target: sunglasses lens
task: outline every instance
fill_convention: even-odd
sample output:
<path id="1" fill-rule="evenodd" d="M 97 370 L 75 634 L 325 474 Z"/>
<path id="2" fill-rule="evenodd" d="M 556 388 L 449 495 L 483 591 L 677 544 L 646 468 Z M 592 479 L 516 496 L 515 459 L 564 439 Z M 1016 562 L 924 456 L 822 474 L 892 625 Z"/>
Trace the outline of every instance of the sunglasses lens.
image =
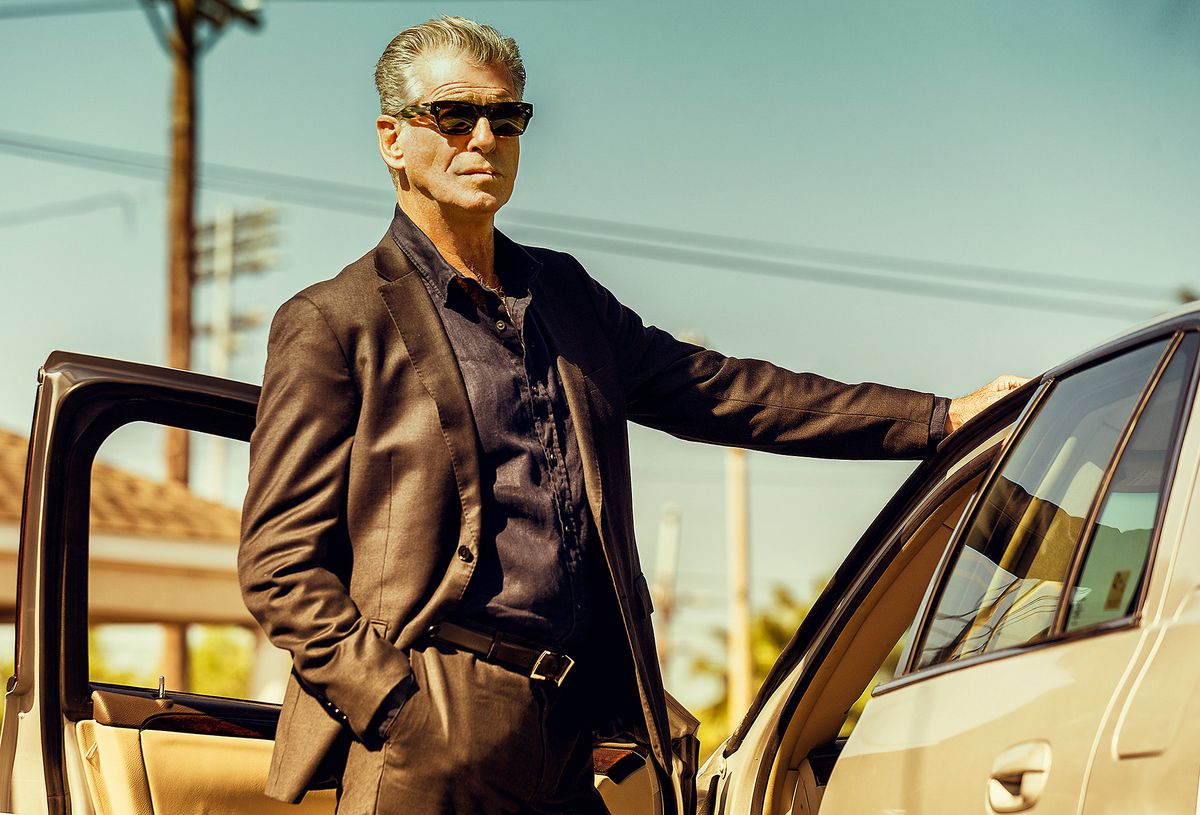
<path id="1" fill-rule="evenodd" d="M 502 103 L 493 106 L 488 118 L 493 133 L 498 136 L 513 136 L 520 135 L 525 131 L 530 115 L 529 108 L 518 103 Z"/>
<path id="2" fill-rule="evenodd" d="M 464 103 L 452 103 L 439 106 L 436 112 L 437 124 L 442 133 L 453 135 L 460 135 L 470 133 L 482 112 L 476 106 Z"/>

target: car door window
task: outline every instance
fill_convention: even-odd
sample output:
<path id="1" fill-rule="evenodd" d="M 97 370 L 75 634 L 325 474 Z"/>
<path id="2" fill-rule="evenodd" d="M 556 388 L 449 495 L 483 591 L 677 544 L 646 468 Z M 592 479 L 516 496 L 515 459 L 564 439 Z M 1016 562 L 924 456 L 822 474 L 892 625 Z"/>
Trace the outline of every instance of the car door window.
<path id="1" fill-rule="evenodd" d="M 193 466 L 190 486 L 162 480 L 161 465 L 165 427 L 141 421 L 120 426 L 101 444 L 91 471 L 87 607 L 88 615 L 88 678 L 91 682 L 156 689 L 161 675 L 166 689 L 237 699 L 280 702 L 290 660 L 266 641 L 242 603 L 236 571 L 241 502 L 246 482 L 246 443 L 203 433 L 189 433 Z"/>
<path id="2" fill-rule="evenodd" d="M 1049 635 L 1074 554 L 1105 473 L 1138 401 L 1171 341 L 1165 338 L 1065 377 L 1055 384 L 981 500 L 955 555 L 930 619 L 915 664 L 921 668 L 1035 642 Z"/>
<path id="3" fill-rule="evenodd" d="M 1180 407 L 1192 373 L 1198 340 L 1196 334 L 1189 334 L 1171 360 L 1137 420 L 1137 424 L 1124 447 L 1103 499 L 1067 617 L 1067 631 L 1075 631 L 1129 616 L 1133 612 L 1150 550 L 1162 497 L 1169 479 L 1173 445 L 1181 415 Z"/>

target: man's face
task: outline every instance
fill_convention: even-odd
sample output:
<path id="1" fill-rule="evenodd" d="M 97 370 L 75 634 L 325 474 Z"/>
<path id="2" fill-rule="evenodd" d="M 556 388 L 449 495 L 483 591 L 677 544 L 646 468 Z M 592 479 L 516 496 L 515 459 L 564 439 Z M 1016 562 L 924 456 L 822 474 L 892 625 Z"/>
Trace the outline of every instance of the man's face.
<path id="1" fill-rule="evenodd" d="M 496 137 L 485 117 L 478 120 L 471 134 L 445 135 L 439 131 L 430 116 L 401 121 L 396 143 L 404 156 L 400 199 L 415 195 L 448 209 L 478 214 L 493 213 L 511 198 L 519 161 L 519 136 Z M 435 52 L 414 65 L 414 75 L 422 92 L 420 104 L 441 100 L 462 100 L 482 104 L 501 101 L 518 101 L 508 70 L 502 64 L 474 65 L 455 52 Z"/>

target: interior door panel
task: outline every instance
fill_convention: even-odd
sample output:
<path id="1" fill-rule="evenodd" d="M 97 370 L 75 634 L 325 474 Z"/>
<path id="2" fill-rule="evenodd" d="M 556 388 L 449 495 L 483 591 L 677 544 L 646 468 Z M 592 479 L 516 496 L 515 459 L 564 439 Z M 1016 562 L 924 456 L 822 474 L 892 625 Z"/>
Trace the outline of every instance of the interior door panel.
<path id="1" fill-rule="evenodd" d="M 312 790 L 298 807 L 262 795 L 271 757 L 278 708 L 267 704 L 181 694 L 159 699 L 149 690 L 104 688 L 92 693 L 94 718 L 76 722 L 77 738 L 92 807 L 98 815 L 242 815 L 328 815 L 335 811 L 335 797 L 333 789 Z M 642 748 L 630 743 L 598 743 L 593 756 L 597 787 L 612 815 L 651 815 L 661 811 L 661 788 Z"/>
<path id="2" fill-rule="evenodd" d="M 141 746 L 154 813 L 171 813 L 175 815 L 202 815 L 213 812 L 269 815 L 334 813 L 335 795 L 333 790 L 319 790 L 308 793 L 299 807 L 268 798 L 263 793 L 274 742 L 261 739 L 204 735 L 165 731 L 146 730 L 141 733 Z"/>
<path id="3" fill-rule="evenodd" d="M 115 727 L 84 720 L 76 725 L 91 801 L 98 815 L 178 815 L 224 813 L 316 815 L 335 811 L 333 790 L 311 791 L 300 806 L 293 806 L 262 795 L 273 743 L 269 740 Z"/>
<path id="4" fill-rule="evenodd" d="M 611 815 L 653 815 L 662 811 L 660 786 L 643 749 L 633 744 L 613 742 L 597 744 L 593 752 L 593 763 L 596 785 Z"/>
<path id="5" fill-rule="evenodd" d="M 334 790 L 311 791 L 297 807 L 271 799 L 263 794 L 271 754 L 277 709 L 273 705 L 201 697 L 156 698 L 148 690 L 95 690 L 92 696 L 95 718 L 77 722 L 76 731 L 90 798 L 97 815 L 201 815 L 214 812 L 252 815 L 333 813 L 335 805 Z"/>
<path id="6" fill-rule="evenodd" d="M 93 808 L 98 815 L 152 815 L 153 810 L 140 747 L 139 731 L 128 728 L 117 728 L 101 726 L 91 719 L 76 723 L 76 732 L 89 794 Z"/>

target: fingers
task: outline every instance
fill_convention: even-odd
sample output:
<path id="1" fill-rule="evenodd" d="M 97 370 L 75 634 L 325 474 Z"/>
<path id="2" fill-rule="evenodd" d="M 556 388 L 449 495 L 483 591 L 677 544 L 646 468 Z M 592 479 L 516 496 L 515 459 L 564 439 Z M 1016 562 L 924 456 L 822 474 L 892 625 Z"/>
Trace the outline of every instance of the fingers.
<path id="1" fill-rule="evenodd" d="M 990 388 L 997 391 L 1004 392 L 1014 390 L 1025 384 L 1030 379 L 1023 377 L 1005 374 L 998 377 L 992 382 Z"/>

